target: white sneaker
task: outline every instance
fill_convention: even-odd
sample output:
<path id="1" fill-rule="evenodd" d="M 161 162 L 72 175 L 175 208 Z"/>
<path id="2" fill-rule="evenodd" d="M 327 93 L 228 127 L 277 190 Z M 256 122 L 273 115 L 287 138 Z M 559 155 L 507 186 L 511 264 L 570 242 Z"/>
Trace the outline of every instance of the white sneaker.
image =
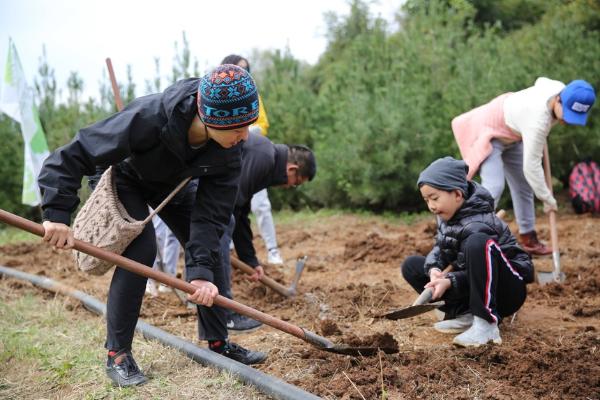
<path id="1" fill-rule="evenodd" d="M 453 343 L 459 346 L 466 347 L 478 347 L 491 342 L 495 344 L 501 344 L 502 340 L 499 333 L 499 329 L 496 322 L 490 323 L 483 319 L 475 316 L 471 328 L 454 338 Z"/>
<path id="2" fill-rule="evenodd" d="M 148 280 L 147 282 L 146 289 L 146 293 L 150 295 L 152 297 L 157 297 L 158 295 L 157 287 L 156 286 L 154 281 Z"/>
<path id="3" fill-rule="evenodd" d="M 434 314 L 438 322 L 439 321 L 443 321 L 445 317 L 445 313 L 444 312 L 439 310 L 440 309 L 434 309 Z"/>
<path id="4" fill-rule="evenodd" d="M 278 249 L 277 248 L 273 248 L 268 251 L 268 263 L 274 265 L 283 265 L 283 261 L 280 253 Z"/>
<path id="5" fill-rule="evenodd" d="M 170 287 L 165 285 L 161 283 L 158 288 L 158 292 L 162 293 L 166 293 L 171 292 L 171 288 Z"/>
<path id="6" fill-rule="evenodd" d="M 446 320 L 441 321 L 434 324 L 434 329 L 439 332 L 446 333 L 459 333 L 463 332 L 467 330 L 472 326 L 473 322 L 473 314 L 467 313 L 460 316 L 454 319 Z"/>

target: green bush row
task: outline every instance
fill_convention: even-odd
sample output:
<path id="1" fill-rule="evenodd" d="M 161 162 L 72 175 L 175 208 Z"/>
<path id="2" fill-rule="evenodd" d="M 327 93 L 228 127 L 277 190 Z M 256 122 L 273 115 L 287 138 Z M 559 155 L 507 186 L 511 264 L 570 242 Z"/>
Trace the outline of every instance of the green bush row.
<path id="1" fill-rule="evenodd" d="M 353 0 L 348 16 L 327 15 L 327 48 L 315 66 L 298 61 L 288 50 L 256 52 L 249 57 L 272 125 L 268 135 L 274 142 L 307 144 L 317 152 L 318 174 L 314 182 L 294 191 L 272 190 L 271 197 L 275 208 L 308 206 L 397 211 L 424 207 L 414 186 L 418 173 L 435 158 L 447 155 L 460 156 L 450 128 L 452 118 L 505 92 L 520 90 L 532 85 L 537 77 L 545 76 L 565 82 L 582 77 L 600 89 L 600 4 L 593 0 L 469 0 L 409 0 L 398 10 L 396 23 L 391 24 L 371 14 L 367 2 Z M 83 83 L 74 72 L 69 79 L 69 104 L 57 105 L 53 72 L 43 60 L 36 85 L 40 104 L 40 114 L 52 149 L 66 143 L 79 128 L 115 110 L 107 84 L 101 88 L 100 101 L 80 102 L 79 97 Z M 554 127 L 549 138 L 553 174 L 564 182 L 573 164 L 587 156 L 600 160 L 600 111 L 596 105 L 586 128 Z M 17 125 L 0 116 L 0 138 L 5 143 L 0 150 L 0 178 L 4 184 L 0 197 L 0 207 L 23 213 L 20 201 L 22 166 L 22 150 Z M 187 39 L 184 33 L 182 55 L 175 58 L 178 63 L 171 80 L 190 75 L 191 62 Z M 130 68 L 123 93 L 126 100 L 135 97 Z M 147 90 L 160 90 L 160 78 L 147 85 Z M 193 74 L 198 74 L 196 59 Z"/>

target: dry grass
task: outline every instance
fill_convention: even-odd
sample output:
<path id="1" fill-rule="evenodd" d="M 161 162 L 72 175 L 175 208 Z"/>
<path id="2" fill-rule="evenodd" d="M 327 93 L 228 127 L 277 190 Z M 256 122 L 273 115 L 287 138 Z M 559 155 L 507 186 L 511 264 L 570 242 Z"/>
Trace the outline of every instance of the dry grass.
<path id="1" fill-rule="evenodd" d="M 105 354 L 103 347 L 105 328 L 102 320 L 81 309 L 70 299 L 60 296 L 56 297 L 34 288 L 25 290 L 14 280 L 0 278 L 0 398 L 13 399 L 185 399 L 189 398 L 224 399 L 267 399 L 252 387 L 245 386 L 228 375 L 199 365 L 180 354 L 157 343 L 137 336 L 134 342 L 134 354 L 139 365 L 152 379 L 145 386 L 122 389 L 112 387 L 104 373 Z"/>

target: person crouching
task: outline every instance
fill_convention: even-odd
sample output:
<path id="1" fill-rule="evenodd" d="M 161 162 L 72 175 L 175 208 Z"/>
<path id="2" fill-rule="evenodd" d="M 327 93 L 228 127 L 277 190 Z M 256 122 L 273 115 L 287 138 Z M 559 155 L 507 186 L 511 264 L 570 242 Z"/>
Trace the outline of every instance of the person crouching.
<path id="1" fill-rule="evenodd" d="M 419 293 L 428 287 L 433 291 L 432 299 L 444 299 L 446 304 L 440 309 L 445 313 L 445 320 L 433 324 L 436 330 L 446 333 L 460 333 L 452 342 L 457 345 L 465 347 L 476 347 L 492 342 L 496 344 L 502 343 L 498 326 L 502 319 L 515 313 L 523 304 L 526 298 L 526 284 L 533 281 L 534 273 L 531 258 L 519 245 L 506 224 L 494 214 L 494 201 L 490 193 L 478 183 L 467 180 L 468 166 L 464 161 L 446 157 L 435 161 L 420 173 L 417 184 L 430 211 L 437 216 L 438 228 L 434 247 L 427 256 L 410 256 L 403 262 L 401 269 L 404 279 Z M 443 273 L 443 268 L 452 265 L 451 272 Z"/>

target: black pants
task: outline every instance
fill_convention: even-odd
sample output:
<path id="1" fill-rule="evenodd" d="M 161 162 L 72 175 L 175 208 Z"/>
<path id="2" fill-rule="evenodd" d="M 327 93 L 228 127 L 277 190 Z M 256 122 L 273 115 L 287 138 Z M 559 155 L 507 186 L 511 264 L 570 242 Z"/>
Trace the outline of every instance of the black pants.
<path id="1" fill-rule="evenodd" d="M 490 322 L 500 322 L 502 318 L 515 313 L 524 303 L 526 296 L 526 287 L 522 278 L 506 258 L 497 243 L 486 235 L 478 233 L 468 237 L 465 247 L 465 256 L 466 272 L 468 276 L 468 291 L 461 293 L 451 286 L 442 297 L 446 304 L 439 309 L 447 314 L 445 319 L 452 319 L 459 315 L 469 312 Z M 410 256 L 402 263 L 401 270 L 404 278 L 418 293 L 422 292 L 425 284 L 429 282 L 429 277 L 424 273 L 425 256 Z"/>
<path id="2" fill-rule="evenodd" d="M 105 347 L 109 350 L 131 349 L 135 327 L 138 319 L 145 290 L 147 278 L 135 274 L 117 266 L 114 271 L 108 295 L 107 310 L 107 336 Z M 175 235 L 184 248 L 189 238 L 191 212 L 196 196 L 196 185 L 193 181 L 183 189 L 160 211 L 159 215 Z M 115 171 L 118 196 L 128 213 L 137 220 L 142 220 L 149 215 L 148 205 L 156 207 L 167 194 L 149 194 L 148 190 Z M 227 338 L 226 319 L 225 310 L 218 307 L 210 307 L 198 306 L 199 326 L 199 335 L 201 339 L 222 340 Z M 148 223 L 142 232 L 127 248 L 123 253 L 124 256 L 152 268 L 157 252 L 153 223 Z M 229 286 L 226 282 L 223 268 L 217 268 L 214 272 L 214 283 L 220 291 L 226 291 Z"/>

